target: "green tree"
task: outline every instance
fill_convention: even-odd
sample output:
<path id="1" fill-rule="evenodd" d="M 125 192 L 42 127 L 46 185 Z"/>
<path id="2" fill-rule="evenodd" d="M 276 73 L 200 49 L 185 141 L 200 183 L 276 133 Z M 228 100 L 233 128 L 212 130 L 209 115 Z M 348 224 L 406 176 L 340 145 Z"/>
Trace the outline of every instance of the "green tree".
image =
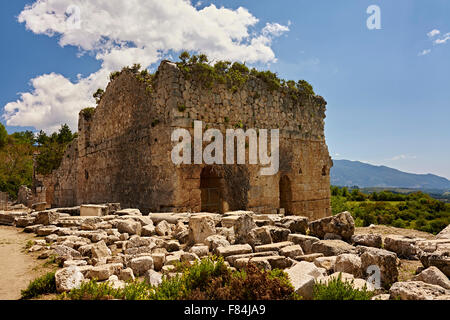
<path id="1" fill-rule="evenodd" d="M 2 123 L 0 123 L 0 149 L 1 149 L 6 146 L 8 138 L 8 134 L 6 129 Z"/>

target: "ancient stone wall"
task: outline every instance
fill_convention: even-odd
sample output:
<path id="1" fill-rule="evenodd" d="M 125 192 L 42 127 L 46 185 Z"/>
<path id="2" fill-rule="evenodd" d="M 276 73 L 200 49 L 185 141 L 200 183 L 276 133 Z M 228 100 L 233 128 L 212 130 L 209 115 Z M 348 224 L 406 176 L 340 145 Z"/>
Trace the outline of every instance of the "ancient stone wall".
<path id="1" fill-rule="evenodd" d="M 275 213 L 282 205 L 288 213 L 318 218 L 330 215 L 329 172 L 332 164 L 324 138 L 325 101 L 321 97 L 303 96 L 298 100 L 294 99 L 283 89 L 270 91 L 264 81 L 252 78 L 239 90 L 234 93 L 224 85 L 217 85 L 208 89 L 186 77 L 174 64 L 166 61 L 161 64 L 152 91 L 131 72 L 124 72 L 109 84 L 92 118 L 85 118 L 81 113 L 79 120 L 79 137 L 69 148 L 59 169 L 50 176 L 43 179 L 47 194 L 47 202 L 55 206 L 68 206 L 86 203 L 120 202 L 123 207 L 136 207 L 145 212 L 175 211 L 180 212 L 187 211 L 196 212 L 208 210 L 223 212 L 230 210 L 247 209 L 262 213 Z M 194 137 L 193 126 L 194 120 L 202 121 L 204 130 L 208 128 L 220 129 L 225 138 L 225 131 L 242 125 L 243 129 L 280 129 L 280 172 L 273 176 L 259 176 L 260 165 L 183 165 L 175 166 L 171 160 L 171 151 L 175 143 L 170 142 L 172 131 L 177 128 L 186 128 Z"/>

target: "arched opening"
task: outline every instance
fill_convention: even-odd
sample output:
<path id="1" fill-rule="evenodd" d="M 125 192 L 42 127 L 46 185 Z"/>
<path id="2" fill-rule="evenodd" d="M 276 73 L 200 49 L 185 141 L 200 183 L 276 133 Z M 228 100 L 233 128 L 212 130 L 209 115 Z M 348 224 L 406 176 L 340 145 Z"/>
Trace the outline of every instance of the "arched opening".
<path id="1" fill-rule="evenodd" d="M 279 183 L 280 204 L 280 208 L 284 208 L 285 210 L 285 214 L 288 215 L 292 214 L 292 192 L 290 179 L 286 176 L 282 176 Z"/>
<path id="2" fill-rule="evenodd" d="M 327 166 L 323 166 L 322 171 L 322 176 L 327 176 Z"/>
<path id="3" fill-rule="evenodd" d="M 200 176 L 201 204 L 201 211 L 205 212 L 218 213 L 224 213 L 223 202 L 223 198 L 224 180 L 221 174 L 220 174 L 212 167 L 205 167 L 202 171 Z"/>

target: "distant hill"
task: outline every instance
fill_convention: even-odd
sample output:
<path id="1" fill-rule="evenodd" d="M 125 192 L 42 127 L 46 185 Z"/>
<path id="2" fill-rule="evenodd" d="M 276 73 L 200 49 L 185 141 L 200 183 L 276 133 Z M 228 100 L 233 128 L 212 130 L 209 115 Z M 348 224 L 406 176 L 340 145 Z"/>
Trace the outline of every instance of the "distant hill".
<path id="1" fill-rule="evenodd" d="M 356 161 L 342 160 L 333 160 L 334 165 L 331 171 L 331 184 L 338 186 L 358 186 L 361 188 L 373 187 L 388 188 L 403 188 L 427 190 L 433 189 L 444 190 L 450 190 L 450 181 L 446 178 L 430 174 L 413 174 L 404 172 L 384 166 L 376 166 Z"/>

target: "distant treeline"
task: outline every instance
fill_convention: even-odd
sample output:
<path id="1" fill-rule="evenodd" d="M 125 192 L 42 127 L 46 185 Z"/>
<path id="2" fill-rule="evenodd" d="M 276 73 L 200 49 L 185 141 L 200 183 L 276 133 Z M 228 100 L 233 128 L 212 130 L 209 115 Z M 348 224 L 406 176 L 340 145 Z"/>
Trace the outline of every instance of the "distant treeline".
<path id="1" fill-rule="evenodd" d="M 55 169 L 59 167 L 61 161 L 68 144 L 76 137 L 67 125 L 62 125 L 58 132 L 53 133 L 49 136 L 43 131 L 36 135 L 32 131 L 16 132 L 12 134 L 8 134 L 4 126 L 0 122 L 0 191 L 8 193 L 12 199 L 16 198 L 20 186 L 25 185 L 29 187 L 32 185 L 33 169 L 33 154 L 39 153 L 36 157 L 36 171 L 40 174 L 49 174 Z"/>
<path id="2" fill-rule="evenodd" d="M 436 234 L 446 227 L 450 222 L 450 204 L 435 199 L 428 194 L 420 191 L 406 194 L 395 193 L 391 191 L 387 191 L 373 192 L 369 194 L 365 193 L 358 189 L 354 188 L 350 191 L 347 187 L 341 187 L 331 186 L 332 202 L 332 210 L 333 214 L 345 211 L 351 212 L 357 226 L 368 226 L 371 224 L 380 224 L 403 228 L 409 228 Z"/>

